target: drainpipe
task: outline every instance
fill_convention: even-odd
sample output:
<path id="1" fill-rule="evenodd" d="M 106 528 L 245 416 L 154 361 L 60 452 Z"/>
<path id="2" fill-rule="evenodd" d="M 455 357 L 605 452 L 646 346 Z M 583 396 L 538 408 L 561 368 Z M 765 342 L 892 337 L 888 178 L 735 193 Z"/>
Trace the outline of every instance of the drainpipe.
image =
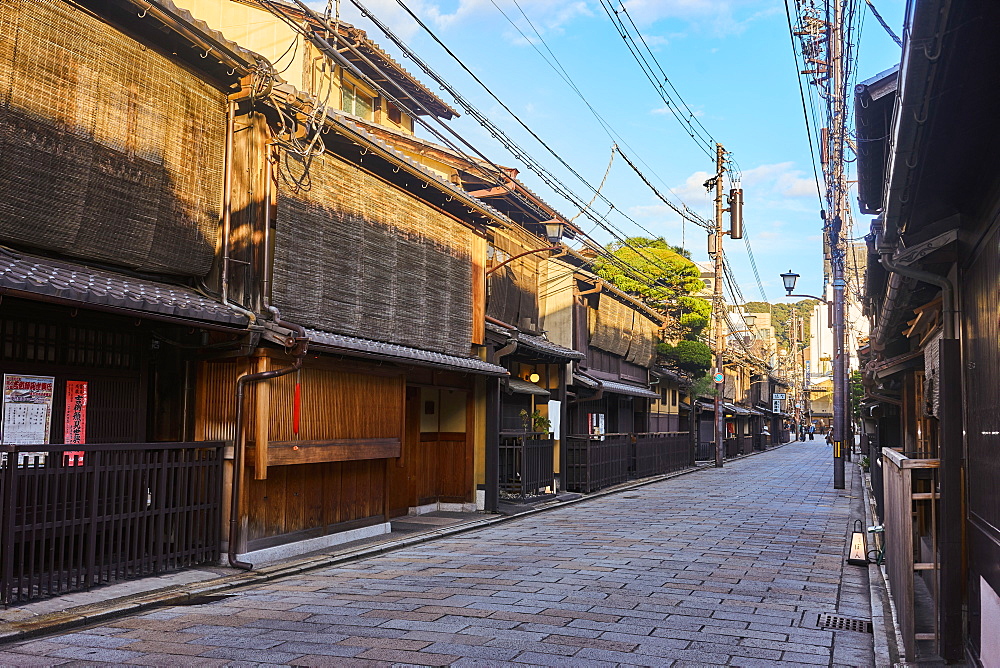
<path id="1" fill-rule="evenodd" d="M 274 317 L 274 322 L 280 326 L 288 328 L 298 332 L 291 353 L 295 361 L 290 367 L 243 375 L 237 380 L 236 401 L 236 426 L 234 438 L 234 455 L 233 480 L 230 513 L 228 562 L 231 567 L 249 570 L 253 568 L 252 564 L 240 561 L 237 557 L 237 547 L 240 536 L 240 499 L 244 469 L 245 446 L 243 442 L 243 410 L 245 389 L 248 384 L 283 376 L 298 370 L 302 367 L 303 360 L 308 350 L 308 338 L 302 326 L 284 321 L 275 307 L 268 307 Z"/>
<path id="2" fill-rule="evenodd" d="M 954 287 L 951 281 L 947 278 L 933 273 L 894 263 L 891 253 L 881 253 L 880 262 L 884 268 L 894 274 L 919 280 L 940 287 L 942 296 L 942 313 L 943 339 L 954 339 L 954 319 L 955 313 L 953 304 L 954 298 Z M 888 335 L 883 325 L 879 330 L 883 338 Z M 892 287 L 892 276 L 890 276 L 890 290 Z M 886 303 L 890 296 L 887 292 Z"/>

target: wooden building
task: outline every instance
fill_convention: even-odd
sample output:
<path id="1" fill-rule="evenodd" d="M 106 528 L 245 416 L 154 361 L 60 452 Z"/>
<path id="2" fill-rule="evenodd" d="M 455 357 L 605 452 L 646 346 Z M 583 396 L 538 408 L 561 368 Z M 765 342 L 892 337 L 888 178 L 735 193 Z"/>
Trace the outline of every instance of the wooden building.
<path id="1" fill-rule="evenodd" d="M 31 542 L 31 550 L 4 551 L 4 574 L 49 572 L 48 584 L 16 588 L 7 580 L 1 593 L 4 603 L 219 558 L 222 444 L 196 444 L 195 392 L 200 353 L 243 355 L 259 337 L 252 312 L 226 299 L 226 280 L 220 266 L 225 195 L 228 98 L 256 65 L 256 57 L 167 3 L 33 1 L 3 3 L 0 9 L 0 149 L 0 370 L 12 387 L 27 377 L 47 389 L 39 397 L 47 415 L 35 430 L 9 419 L 3 426 L 4 448 L 36 446 L 48 454 L 26 467 L 24 457 L 4 458 L 7 475 L 45 474 L 45 488 L 26 485 L 6 494 L 51 491 L 47 498 L 5 496 L 5 539 Z M 97 552 L 115 568 L 99 568 L 73 544 L 102 521 Z M 50 522 L 17 534 L 26 509 L 44 506 Z M 85 507 L 121 510 L 59 517 L 60 510 L 77 507 L 87 493 Z M 178 507 L 203 524 L 199 531 L 175 523 Z M 66 570 L 53 573 L 53 553 L 65 560 Z M 171 477 L 170 468 L 193 474 L 185 481 Z M 168 464 L 168 451 L 191 459 Z M 81 481 L 104 481 L 84 491 Z M 146 533 L 158 521 L 159 533 Z"/>
<path id="2" fill-rule="evenodd" d="M 994 118 L 999 90 L 996 71 L 981 66 L 1000 54 L 993 32 L 1000 23 L 1000 5 L 985 1 L 916 0 L 909 5 L 901 65 L 859 84 L 856 96 L 859 150 L 859 199 L 862 212 L 874 215 L 870 235 L 865 309 L 872 319 L 871 341 L 864 351 L 866 440 L 870 447 L 873 484 L 882 495 L 889 578 L 904 642 L 902 653 L 906 661 L 965 661 L 974 666 L 1000 663 L 1000 476 L 997 378 L 1000 374 L 997 273 L 1000 263 L 996 147 L 1000 139 Z"/>

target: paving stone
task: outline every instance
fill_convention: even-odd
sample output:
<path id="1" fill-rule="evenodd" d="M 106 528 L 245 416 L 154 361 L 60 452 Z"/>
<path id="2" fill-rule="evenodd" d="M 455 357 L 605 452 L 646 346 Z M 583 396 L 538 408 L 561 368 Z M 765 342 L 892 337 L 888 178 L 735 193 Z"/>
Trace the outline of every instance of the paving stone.
<path id="1" fill-rule="evenodd" d="M 217 647 L 202 654 L 202 657 L 227 659 L 234 661 L 245 661 L 257 665 L 263 663 L 268 663 L 280 665 L 290 663 L 303 654 L 297 653 L 285 652 L 273 649 L 251 649 L 231 647 Z"/>
<path id="2" fill-rule="evenodd" d="M 388 649 L 382 648 L 376 648 L 363 651 L 357 658 L 371 659 L 396 663 L 406 663 L 423 666 L 425 665 L 438 666 L 450 664 L 460 657 L 453 655 Z"/>
<path id="3" fill-rule="evenodd" d="M 60 665 L 69 663 L 70 659 L 55 659 L 50 655 L 36 655 L 24 654 L 13 651 L 0 651 L 0 665 L 5 666 L 47 666 Z"/>
<path id="4" fill-rule="evenodd" d="M 72 647 L 65 647 L 51 652 L 48 656 L 70 659 L 79 659 L 93 662 L 115 664 L 129 663 L 132 659 L 141 657 L 143 653 L 125 650 L 91 647 L 76 646 Z"/>
<path id="5" fill-rule="evenodd" d="M 169 654 L 145 654 L 138 658 L 130 660 L 129 664 L 131 665 L 161 668 L 165 666 L 183 666 L 187 668 L 220 668 L 224 666 L 233 666 L 233 662 L 223 659 L 209 658 L 194 656 L 181 656 L 173 653 Z"/>
<path id="6" fill-rule="evenodd" d="M 532 652 L 524 652 L 515 658 L 515 661 L 521 664 L 526 664 L 534 666 L 577 668 L 589 667 L 598 668 L 613 668 L 618 665 L 616 662 L 599 660 L 587 657 L 565 657 L 551 654 L 547 654 Z"/>

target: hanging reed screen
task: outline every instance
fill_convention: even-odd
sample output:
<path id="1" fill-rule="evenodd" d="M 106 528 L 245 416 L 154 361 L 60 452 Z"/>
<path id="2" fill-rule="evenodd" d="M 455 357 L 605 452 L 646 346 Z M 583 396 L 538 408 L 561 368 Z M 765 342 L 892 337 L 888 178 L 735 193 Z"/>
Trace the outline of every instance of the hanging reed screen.
<path id="1" fill-rule="evenodd" d="M 279 193 L 274 276 L 273 299 L 287 318 L 318 329 L 456 355 L 468 355 L 471 343 L 472 319 L 471 231 L 407 193 L 334 156 L 328 155 L 312 160 L 308 183 L 299 188 L 282 179 Z M 295 159 L 288 155 L 284 165 Z"/>
<path id="2" fill-rule="evenodd" d="M 209 272 L 218 235 L 225 129 L 225 95 L 180 66 L 62 0 L 0 0 L 0 182 L 4 183 L 0 207 L 0 241 L 148 271 L 199 276 Z"/>

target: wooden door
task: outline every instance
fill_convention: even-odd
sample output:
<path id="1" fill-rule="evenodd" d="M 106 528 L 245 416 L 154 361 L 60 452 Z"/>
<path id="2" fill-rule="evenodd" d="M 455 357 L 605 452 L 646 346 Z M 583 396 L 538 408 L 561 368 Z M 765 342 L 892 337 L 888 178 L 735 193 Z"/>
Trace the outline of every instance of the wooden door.
<path id="1" fill-rule="evenodd" d="M 409 386 L 406 388 L 405 417 L 401 450 L 401 457 L 387 461 L 387 486 L 388 512 L 389 518 L 407 514 L 409 507 L 416 505 L 416 500 L 414 485 L 417 476 L 415 471 L 421 448 L 420 418 L 421 408 L 421 389 Z"/>

